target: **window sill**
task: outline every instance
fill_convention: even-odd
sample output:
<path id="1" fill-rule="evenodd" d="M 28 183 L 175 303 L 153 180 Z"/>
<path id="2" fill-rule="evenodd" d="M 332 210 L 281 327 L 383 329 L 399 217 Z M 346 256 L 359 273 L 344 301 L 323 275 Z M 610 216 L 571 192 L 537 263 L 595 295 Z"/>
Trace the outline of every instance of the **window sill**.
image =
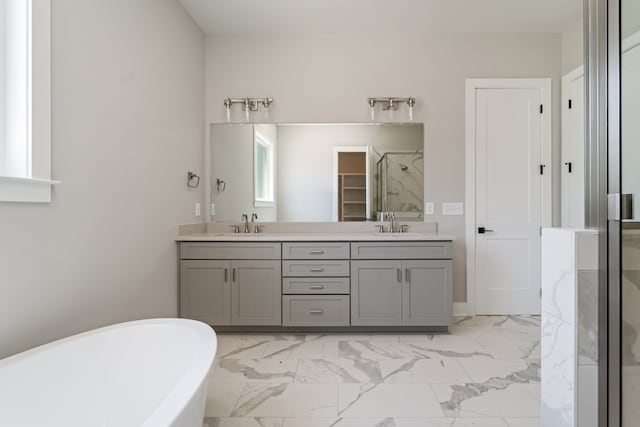
<path id="1" fill-rule="evenodd" d="M 271 208 L 275 206 L 275 203 L 272 201 L 266 201 L 254 200 L 254 207 L 262 207 Z"/>
<path id="2" fill-rule="evenodd" d="M 0 177 L 0 202 L 42 203 L 51 203 L 51 186 L 61 182 L 44 179 L 1 176 Z"/>

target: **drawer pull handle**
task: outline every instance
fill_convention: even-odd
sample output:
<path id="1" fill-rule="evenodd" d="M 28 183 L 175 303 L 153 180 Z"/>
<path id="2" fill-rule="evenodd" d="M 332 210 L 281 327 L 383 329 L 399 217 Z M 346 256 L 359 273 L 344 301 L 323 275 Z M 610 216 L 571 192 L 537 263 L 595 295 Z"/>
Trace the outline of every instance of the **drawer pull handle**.
<path id="1" fill-rule="evenodd" d="M 309 309 L 309 314 L 323 314 L 324 312 L 324 310 L 320 309 L 311 309 L 310 311 Z"/>
<path id="2" fill-rule="evenodd" d="M 324 270 L 325 269 L 321 267 L 317 267 L 315 268 L 311 268 L 310 271 L 313 272 L 323 272 Z"/>
<path id="3" fill-rule="evenodd" d="M 401 283 L 402 281 L 402 273 L 400 268 L 397 268 L 397 281 Z"/>
<path id="4" fill-rule="evenodd" d="M 324 285 L 312 285 L 311 284 L 310 289 L 315 290 L 319 290 L 324 289 Z"/>
<path id="5" fill-rule="evenodd" d="M 233 268 L 232 271 L 232 281 L 235 282 L 236 280 L 236 268 Z"/>
<path id="6" fill-rule="evenodd" d="M 324 250 L 320 250 L 322 249 L 318 250 L 311 250 L 310 249 L 309 254 L 314 255 L 320 255 L 324 254 Z"/>
<path id="7" fill-rule="evenodd" d="M 227 282 L 228 282 L 228 268 L 225 268 L 224 271 L 224 281 Z"/>
<path id="8" fill-rule="evenodd" d="M 405 280 L 406 282 L 410 282 L 411 281 L 410 270 L 409 268 L 405 268 Z"/>

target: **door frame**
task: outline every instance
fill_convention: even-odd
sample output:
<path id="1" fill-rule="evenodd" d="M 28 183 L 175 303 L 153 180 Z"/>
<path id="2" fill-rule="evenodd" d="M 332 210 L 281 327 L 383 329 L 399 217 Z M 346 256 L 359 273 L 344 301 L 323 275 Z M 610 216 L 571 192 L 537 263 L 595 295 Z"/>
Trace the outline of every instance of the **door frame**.
<path id="1" fill-rule="evenodd" d="M 566 227 L 567 222 L 565 217 L 566 213 L 565 204 L 565 184 L 563 180 L 564 174 L 564 164 L 561 163 L 564 161 L 564 142 L 568 136 L 568 129 L 565 124 L 567 112 L 567 102 L 569 99 L 569 83 L 581 77 L 585 83 L 583 87 L 583 103 L 586 103 L 586 95 L 584 92 L 586 85 L 584 65 L 580 66 L 562 76 L 561 81 L 561 142 L 562 144 L 560 154 L 560 168 L 561 172 L 559 177 L 560 181 L 560 226 Z M 582 153 L 583 170 L 586 170 L 586 154 L 584 149 Z M 586 133 L 584 139 L 586 142 Z M 586 186 L 586 179 L 584 185 Z M 586 201 L 585 208 L 586 210 Z"/>
<path id="2" fill-rule="evenodd" d="M 462 310 L 465 314 L 476 315 L 476 169 L 476 92 L 480 89 L 537 89 L 541 90 L 543 107 L 541 136 L 542 138 L 542 161 L 547 167 L 543 176 L 541 213 L 542 227 L 550 227 L 552 223 L 552 187 L 554 171 L 552 155 L 552 124 L 553 110 L 551 94 L 551 78 L 511 78 L 507 79 L 467 79 L 465 95 L 465 222 L 466 248 L 467 278 L 467 298 L 466 307 Z M 460 303 L 457 308 L 462 308 Z"/>
<path id="3" fill-rule="evenodd" d="M 365 152 L 366 172 L 366 216 L 368 220 L 371 216 L 371 197 L 370 193 L 371 189 L 370 179 L 371 175 L 370 158 L 370 145 L 364 145 L 362 146 L 333 146 L 333 173 L 332 178 L 333 182 L 332 189 L 332 203 L 333 207 L 332 212 L 332 221 L 339 221 L 338 214 L 338 195 L 339 191 L 338 184 L 338 155 L 342 152 Z"/>

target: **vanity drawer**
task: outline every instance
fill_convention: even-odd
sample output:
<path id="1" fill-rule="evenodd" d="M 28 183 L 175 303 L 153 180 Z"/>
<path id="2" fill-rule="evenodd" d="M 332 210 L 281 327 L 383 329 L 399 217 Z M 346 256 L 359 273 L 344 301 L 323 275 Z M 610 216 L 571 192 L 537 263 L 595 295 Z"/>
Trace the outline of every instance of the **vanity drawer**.
<path id="1" fill-rule="evenodd" d="M 452 259 L 451 242 L 423 242 L 417 241 L 415 242 L 355 242 L 351 244 L 351 259 L 366 259 L 370 260 L 379 259 Z"/>
<path id="2" fill-rule="evenodd" d="M 339 278 L 283 278 L 282 293 L 285 294 L 350 294 L 350 280 L 346 277 L 342 278 L 338 277 Z"/>
<path id="3" fill-rule="evenodd" d="M 304 242 L 297 242 L 293 243 L 283 243 L 283 259 L 349 259 L 350 255 L 350 246 L 348 242 L 314 242 L 310 243 Z"/>
<path id="4" fill-rule="evenodd" d="M 180 259 L 219 259 L 238 260 L 249 259 L 272 260 L 277 260 L 281 259 L 281 243 L 247 242 L 184 242 L 180 244 Z"/>
<path id="5" fill-rule="evenodd" d="M 302 296 L 285 295 L 283 298 L 283 326 L 349 326 L 350 322 L 350 301 L 349 296 L 345 295 L 327 296 L 316 295 Z"/>
<path id="6" fill-rule="evenodd" d="M 350 274 L 350 268 L 349 261 L 322 261 L 306 260 L 304 261 L 283 261 L 283 276 L 296 277 L 348 277 Z"/>

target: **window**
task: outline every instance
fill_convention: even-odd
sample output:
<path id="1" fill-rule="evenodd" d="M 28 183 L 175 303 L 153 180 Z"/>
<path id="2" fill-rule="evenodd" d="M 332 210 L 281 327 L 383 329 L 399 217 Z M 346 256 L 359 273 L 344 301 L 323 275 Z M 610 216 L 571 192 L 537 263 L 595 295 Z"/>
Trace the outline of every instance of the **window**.
<path id="1" fill-rule="evenodd" d="M 56 183 L 50 179 L 50 0 L 1 0 L 0 5 L 0 201 L 27 202 L 49 202 L 51 198 L 51 185 Z"/>
<path id="2" fill-rule="evenodd" d="M 259 207 L 270 207 L 274 205 L 274 144 L 258 131 L 256 131 L 254 141 L 254 206 Z"/>

